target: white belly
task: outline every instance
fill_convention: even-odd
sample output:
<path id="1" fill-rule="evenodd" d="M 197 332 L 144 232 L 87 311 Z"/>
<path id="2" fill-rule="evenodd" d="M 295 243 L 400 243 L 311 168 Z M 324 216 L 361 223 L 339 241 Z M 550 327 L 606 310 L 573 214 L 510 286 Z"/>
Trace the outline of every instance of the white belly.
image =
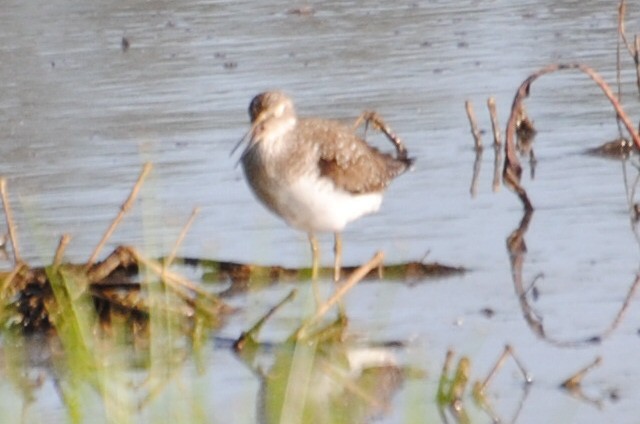
<path id="1" fill-rule="evenodd" d="M 382 193 L 353 194 L 337 189 L 328 179 L 309 176 L 304 176 L 285 186 L 280 186 L 273 192 L 275 212 L 279 214 L 291 226 L 307 232 L 340 232 L 350 222 L 364 215 L 377 211 L 380 207 L 382 200 Z"/>

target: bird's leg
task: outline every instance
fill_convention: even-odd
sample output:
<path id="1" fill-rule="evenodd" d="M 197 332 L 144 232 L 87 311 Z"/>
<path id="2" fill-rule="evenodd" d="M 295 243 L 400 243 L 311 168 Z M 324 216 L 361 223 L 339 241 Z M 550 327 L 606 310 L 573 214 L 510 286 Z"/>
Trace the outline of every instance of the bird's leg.
<path id="1" fill-rule="evenodd" d="M 334 281 L 336 284 L 336 288 L 340 278 L 342 263 L 342 238 L 340 232 L 334 232 Z M 338 303 L 338 314 L 339 318 L 342 322 L 346 323 L 346 313 L 343 302 L 341 299 Z"/>
<path id="2" fill-rule="evenodd" d="M 317 310 L 321 306 L 322 302 L 319 286 L 318 280 L 319 266 L 319 249 L 317 239 L 313 233 L 308 233 L 308 237 L 311 248 L 312 254 L 312 271 L 311 269 L 312 287 L 316 306 Z"/>
<path id="3" fill-rule="evenodd" d="M 338 282 L 340 280 L 340 276 L 342 263 L 342 240 L 340 232 L 335 232 L 334 235 L 334 282 Z"/>
<path id="4" fill-rule="evenodd" d="M 308 236 L 312 254 L 312 267 L 311 276 L 312 280 L 318 280 L 319 264 L 319 251 L 317 239 L 313 233 L 309 233 Z"/>

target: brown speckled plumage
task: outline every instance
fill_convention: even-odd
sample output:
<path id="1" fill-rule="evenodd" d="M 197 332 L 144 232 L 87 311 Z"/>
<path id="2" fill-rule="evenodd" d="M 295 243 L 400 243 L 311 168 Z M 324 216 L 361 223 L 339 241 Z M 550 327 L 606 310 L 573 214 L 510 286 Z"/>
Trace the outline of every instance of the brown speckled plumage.
<path id="1" fill-rule="evenodd" d="M 331 179 L 337 187 L 354 194 L 358 194 L 382 191 L 387 187 L 391 180 L 406 170 L 412 163 L 411 159 L 397 159 L 389 154 L 382 153 L 375 148 L 369 145 L 356 134 L 353 129 L 335 121 L 316 119 L 302 119 L 298 120 L 295 136 L 303 139 L 314 140 L 319 146 L 319 151 L 316 160 L 320 175 Z"/>
<path id="2" fill-rule="evenodd" d="M 253 146 L 249 146 L 242 159 L 246 169 L 250 169 L 249 179 L 259 185 L 275 175 L 289 180 L 305 173 L 312 172 L 330 179 L 336 187 L 352 194 L 359 194 L 383 191 L 393 179 L 408 169 L 414 160 L 407 158 L 396 158 L 371 146 L 356 134 L 355 130 L 337 121 L 313 118 L 296 118 L 295 126 L 283 134 L 280 140 L 287 153 L 270 155 L 267 149 L 260 145 L 265 129 L 260 126 L 253 128 L 251 136 Z M 249 108 L 249 114 L 253 124 L 262 112 L 273 106 L 274 102 L 284 100 L 290 101 L 284 94 L 277 92 L 267 92 L 255 97 Z M 291 110 L 292 116 L 295 117 L 295 111 Z"/>

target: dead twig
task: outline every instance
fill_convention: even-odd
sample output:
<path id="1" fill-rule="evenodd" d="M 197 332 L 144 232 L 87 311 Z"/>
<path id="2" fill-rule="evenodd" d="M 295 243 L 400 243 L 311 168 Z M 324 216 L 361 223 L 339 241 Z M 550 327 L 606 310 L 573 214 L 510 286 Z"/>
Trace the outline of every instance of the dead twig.
<path id="1" fill-rule="evenodd" d="M 471 132 L 474 138 L 474 146 L 476 151 L 483 149 L 483 145 L 481 137 L 481 131 L 479 130 L 472 102 L 468 99 L 465 103 L 465 107 L 471 128 Z"/>
<path id="2" fill-rule="evenodd" d="M 17 234 L 12 212 L 7 191 L 6 183 L 6 179 L 4 177 L 0 179 L 0 195 L 2 199 L 8 231 L 14 257 L 14 265 L 18 266 L 17 265 L 22 262 L 20 251 L 17 238 Z"/>
<path id="3" fill-rule="evenodd" d="M 499 148 L 502 143 L 500 129 L 497 114 L 497 110 L 495 98 L 492 96 L 488 98 L 487 105 L 489 110 L 494 138 L 494 147 Z"/>
<path id="4" fill-rule="evenodd" d="M 502 353 L 499 357 L 494 366 L 489 373 L 485 379 L 478 387 L 480 393 L 484 393 L 485 389 L 490 383 L 501 368 L 508 357 L 511 357 L 520 371 L 526 384 L 531 384 L 533 380 L 532 376 L 529 373 L 521 362 L 515 354 L 514 350 L 510 345 L 506 345 Z"/>
<path id="5" fill-rule="evenodd" d="M 0 281 L 0 296 L 4 296 L 5 292 L 12 284 L 18 275 L 23 271 L 28 270 L 28 266 L 24 263 L 20 263 L 15 265 L 13 269 Z"/>
<path id="6" fill-rule="evenodd" d="M 503 351 L 499 357 L 496 363 L 483 382 L 475 382 L 473 386 L 473 397 L 476 404 L 482 408 L 491 418 L 494 423 L 509 422 L 516 422 L 521 411 L 529 391 L 529 387 L 533 380 L 516 355 L 514 350 L 510 345 L 506 345 Z M 503 366 L 505 361 L 508 357 L 512 358 L 522 374 L 525 383 L 522 397 L 512 419 L 510 420 L 504 420 L 499 417 L 490 401 L 487 397 L 485 391 L 488 386 L 498 372 Z"/>
<path id="7" fill-rule="evenodd" d="M 635 57 L 635 52 L 633 46 L 629 42 L 626 36 L 625 29 L 625 25 L 624 21 L 626 12 L 626 4 L 625 0 L 621 0 L 618 10 L 618 32 L 625 46 L 631 57 Z"/>
<path id="8" fill-rule="evenodd" d="M 247 331 L 243 331 L 239 338 L 233 344 L 234 351 L 240 352 L 244 349 L 248 342 L 256 342 L 256 336 L 262 327 L 267 321 L 274 314 L 286 304 L 294 299 L 297 293 L 296 289 L 289 291 L 289 294 L 273 307 L 262 317 Z"/>
<path id="9" fill-rule="evenodd" d="M 223 304 L 218 298 L 201 287 L 197 284 L 176 273 L 164 268 L 160 262 L 147 258 L 141 254 L 134 248 L 128 247 L 127 250 L 136 261 L 139 264 L 141 264 L 158 276 L 163 278 L 164 281 L 169 287 L 182 289 L 186 289 L 208 300 L 214 305 L 219 306 Z"/>
<path id="10" fill-rule="evenodd" d="M 54 257 L 52 265 L 54 269 L 55 268 L 59 267 L 62 262 L 65 250 L 69 243 L 71 239 L 70 235 L 64 233 L 61 237 L 57 248 Z"/>
<path id="11" fill-rule="evenodd" d="M 106 231 L 87 262 L 85 266 L 87 270 L 94 264 L 102 249 L 115 230 L 126 213 L 128 212 L 137 196 L 144 181 L 152 169 L 152 164 L 146 162 L 133 188 L 125 202 L 121 206 L 120 210 L 118 214 Z"/>
<path id="12" fill-rule="evenodd" d="M 582 381 L 586 374 L 596 367 L 602 363 L 602 357 L 597 357 L 594 361 L 578 371 L 573 375 L 564 381 L 560 386 L 570 391 L 579 391 Z"/>
<path id="13" fill-rule="evenodd" d="M 172 250 L 168 256 L 164 260 L 164 266 L 168 268 L 172 264 L 183 241 L 196 218 L 200 211 L 200 208 L 194 208 L 191 215 L 189 219 L 182 229 L 176 241 Z"/>
<path id="14" fill-rule="evenodd" d="M 529 96 L 531 84 L 541 76 L 561 70 L 578 70 L 586 74 L 598 85 L 613 107 L 618 117 L 623 123 L 630 136 L 631 136 L 636 147 L 640 148 L 640 137 L 631 122 L 618 100 L 604 80 L 594 70 L 587 66 L 579 63 L 571 63 L 567 64 L 551 64 L 530 75 L 520 86 L 517 91 L 512 105 L 511 112 L 506 128 L 505 161 L 503 169 L 503 181 L 506 185 L 517 193 L 523 203 L 525 210 L 533 210 L 533 207 L 524 188 L 520 184 L 522 171 L 515 144 L 515 137 L 517 121 L 519 117 L 521 104 Z"/>

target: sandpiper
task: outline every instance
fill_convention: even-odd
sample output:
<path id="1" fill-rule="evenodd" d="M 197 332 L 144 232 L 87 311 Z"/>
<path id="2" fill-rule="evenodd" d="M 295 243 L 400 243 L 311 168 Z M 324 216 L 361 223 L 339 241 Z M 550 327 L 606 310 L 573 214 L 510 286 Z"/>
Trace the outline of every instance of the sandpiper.
<path id="1" fill-rule="evenodd" d="M 292 227 L 307 232 L 312 251 L 312 278 L 318 278 L 319 254 L 315 232 L 334 232 L 334 281 L 340 278 L 342 244 L 341 233 L 348 223 L 380 209 L 384 190 L 393 179 L 408 169 L 413 162 L 400 141 L 374 113 L 366 113 L 361 117 L 386 134 L 394 142 L 397 152 L 396 156 L 381 152 L 368 144 L 356 134 L 357 123 L 353 128 L 336 121 L 316 118 L 298 118 L 291 97 L 280 91 L 268 91 L 253 97 L 249 107 L 251 127 L 244 139 L 250 140 L 240 159 L 249 185 L 256 196 L 267 208 L 283 219 Z"/>

